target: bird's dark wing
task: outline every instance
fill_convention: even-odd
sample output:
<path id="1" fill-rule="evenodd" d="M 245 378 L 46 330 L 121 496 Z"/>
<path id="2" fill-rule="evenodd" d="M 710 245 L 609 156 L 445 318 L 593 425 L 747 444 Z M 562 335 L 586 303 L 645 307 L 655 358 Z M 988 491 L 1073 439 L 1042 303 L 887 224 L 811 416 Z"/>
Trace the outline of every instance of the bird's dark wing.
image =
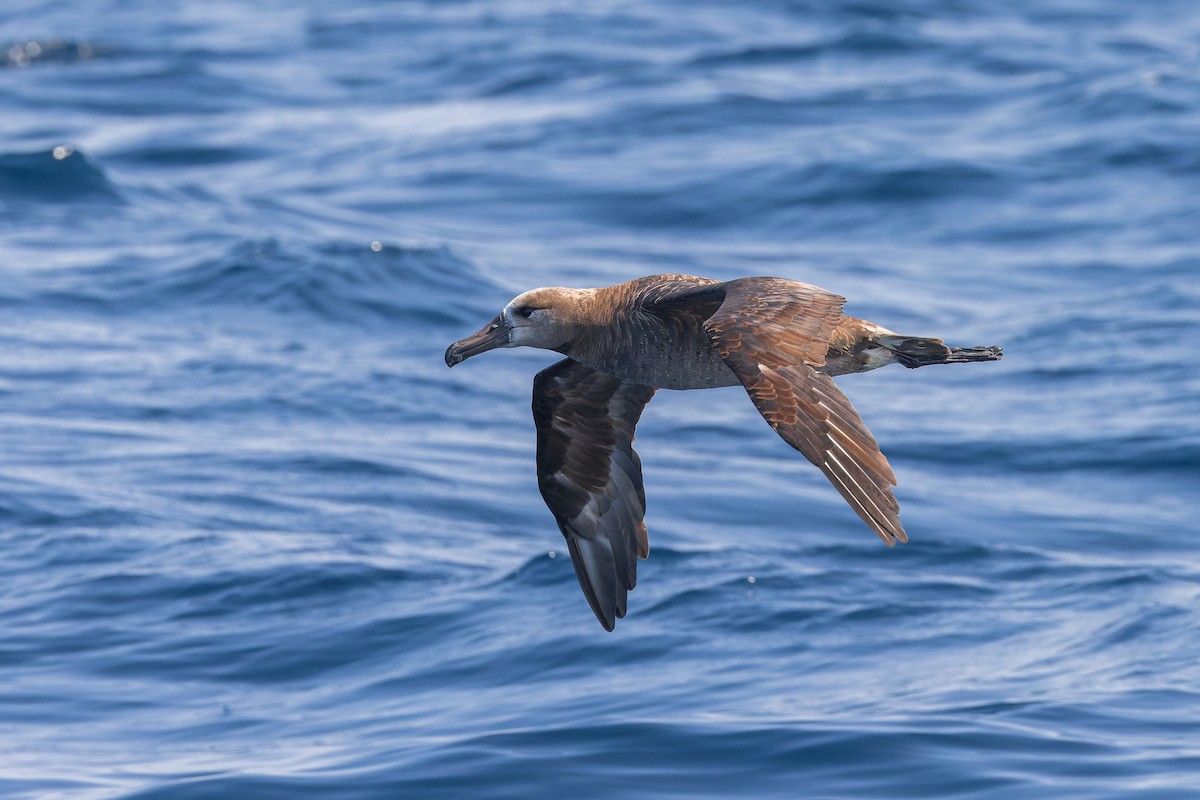
<path id="1" fill-rule="evenodd" d="M 623 381 L 567 358 L 538 373 L 534 381 L 532 409 L 537 431 L 537 469 L 539 488 L 566 539 L 579 582 L 592 609 L 606 630 L 613 630 L 616 618 L 625 616 L 627 592 L 636 586 L 636 558 L 648 556 L 648 538 L 644 522 L 645 502 L 640 461 L 632 447 L 635 426 L 656 389 Z"/>
<path id="2" fill-rule="evenodd" d="M 877 443 L 849 401 L 829 376 L 816 371 L 824 363 L 830 337 L 840 317 L 844 298 L 806 284 L 776 278 L 746 278 L 725 283 L 725 301 L 705 324 L 714 346 L 744 386 L 763 417 L 782 438 L 817 466 L 870 528 L 890 545 L 908 540 L 898 517 L 898 504 L 891 489 L 896 479 Z"/>

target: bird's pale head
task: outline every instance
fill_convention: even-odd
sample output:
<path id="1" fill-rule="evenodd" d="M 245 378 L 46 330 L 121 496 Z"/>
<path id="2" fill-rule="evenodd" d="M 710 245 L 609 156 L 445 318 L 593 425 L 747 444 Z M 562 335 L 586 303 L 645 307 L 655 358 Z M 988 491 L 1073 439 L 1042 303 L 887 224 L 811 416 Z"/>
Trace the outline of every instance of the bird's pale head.
<path id="1" fill-rule="evenodd" d="M 471 357 L 496 348 L 524 346 L 564 351 L 587 323 L 588 300 L 593 290 L 557 288 L 534 289 L 520 294 L 506 305 L 502 312 L 477 332 L 450 345 L 445 354 L 446 364 L 451 367 Z"/>

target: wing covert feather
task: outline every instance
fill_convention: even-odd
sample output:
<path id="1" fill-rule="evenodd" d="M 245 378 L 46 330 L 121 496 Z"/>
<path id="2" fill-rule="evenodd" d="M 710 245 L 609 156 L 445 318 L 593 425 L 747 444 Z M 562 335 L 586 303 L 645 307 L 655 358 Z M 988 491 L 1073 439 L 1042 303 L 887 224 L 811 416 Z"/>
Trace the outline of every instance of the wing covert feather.
<path id="1" fill-rule="evenodd" d="M 720 352 L 738 350 L 756 363 L 771 367 L 789 366 L 799 361 L 818 367 L 824 365 L 830 337 L 842 314 L 844 298 L 811 285 L 779 278 L 741 278 L 724 283 L 725 300 L 705 325 Z"/>

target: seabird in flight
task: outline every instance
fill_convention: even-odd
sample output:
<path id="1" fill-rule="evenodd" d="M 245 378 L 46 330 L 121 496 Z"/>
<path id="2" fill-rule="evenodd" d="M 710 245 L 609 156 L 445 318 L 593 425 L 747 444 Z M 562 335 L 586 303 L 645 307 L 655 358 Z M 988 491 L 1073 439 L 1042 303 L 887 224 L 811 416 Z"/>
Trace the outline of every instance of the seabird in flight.
<path id="1" fill-rule="evenodd" d="M 553 350 L 567 357 L 535 375 L 532 408 L 537 434 L 537 472 L 540 491 L 565 537 L 584 596 L 606 631 L 626 613 L 627 592 L 635 587 L 637 558 L 649 555 L 641 465 L 633 446 L 635 424 L 657 389 L 695 389 L 742 385 L 771 428 L 818 467 L 866 524 L 888 545 L 907 541 L 892 488 L 897 480 L 879 445 L 831 377 L 899 363 L 907 367 L 1002 359 L 1000 347 L 952 348 L 937 339 L 900 335 L 873 323 L 843 315 L 844 298 L 808 284 L 780 278 L 752 277 L 722 282 L 688 275 L 652 275 L 609 287 L 588 289 L 538 288 L 519 295 L 481 330 L 451 345 L 444 356 L 448 367 L 495 348 L 526 346 Z"/>

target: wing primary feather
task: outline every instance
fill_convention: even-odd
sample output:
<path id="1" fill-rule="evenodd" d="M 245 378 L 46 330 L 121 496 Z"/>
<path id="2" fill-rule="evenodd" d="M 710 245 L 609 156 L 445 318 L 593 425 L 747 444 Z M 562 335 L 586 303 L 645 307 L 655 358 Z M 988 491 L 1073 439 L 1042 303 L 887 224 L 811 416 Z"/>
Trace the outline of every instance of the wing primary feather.
<path id="1" fill-rule="evenodd" d="M 584 550 L 591 543 L 568 534 L 566 538 L 573 565 L 586 600 L 600 623 L 610 633 L 615 627 L 615 601 L 611 603 L 602 601 L 597 589 L 605 588 L 601 582 L 598 587 L 598 574 L 589 571 L 589 565 L 595 562 L 593 554 Z"/>
<path id="2" fill-rule="evenodd" d="M 855 477 L 853 473 L 839 460 L 835 454 L 829 452 L 826 464 L 833 463 L 838 468 L 833 471 L 852 496 L 854 506 L 865 522 L 882 535 L 887 544 L 893 544 L 893 538 L 888 521 L 889 514 L 881 508 L 872 496 Z"/>
<path id="3" fill-rule="evenodd" d="M 896 483 L 895 474 L 875 439 L 849 401 L 829 376 L 816 370 L 824 365 L 831 337 L 842 315 L 843 298 L 809 285 L 781 279 L 757 278 L 726 282 L 724 302 L 704 325 L 715 348 L 743 385 L 763 417 L 783 439 L 817 465 L 860 518 L 888 544 L 908 539 L 898 519 L 898 505 L 890 487 Z"/>
<path id="4" fill-rule="evenodd" d="M 644 524 L 645 502 L 640 460 L 632 447 L 635 428 L 643 409 L 656 391 L 653 387 L 626 382 L 567 358 L 537 374 L 534 381 L 532 409 L 538 436 L 537 459 L 539 488 L 568 543 L 575 571 L 586 600 L 605 630 L 613 630 L 616 619 L 625 616 L 628 591 L 636 585 L 636 561 L 648 553 L 648 541 Z"/>

